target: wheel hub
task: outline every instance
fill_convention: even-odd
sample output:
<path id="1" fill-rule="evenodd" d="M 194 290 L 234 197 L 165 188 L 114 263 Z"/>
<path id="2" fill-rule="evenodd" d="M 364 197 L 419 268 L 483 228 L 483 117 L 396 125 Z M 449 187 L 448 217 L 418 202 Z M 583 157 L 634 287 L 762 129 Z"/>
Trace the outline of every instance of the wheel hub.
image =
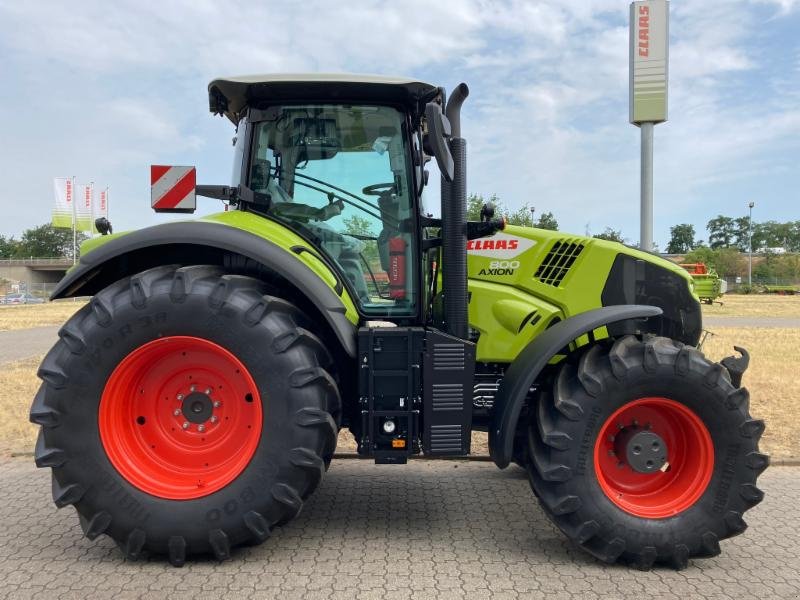
<path id="1" fill-rule="evenodd" d="M 662 437 L 652 431 L 635 427 L 628 427 L 615 439 L 615 453 L 633 470 L 639 473 L 646 474 L 661 471 L 667 463 L 667 446 Z"/>
<path id="2" fill-rule="evenodd" d="M 195 424 L 203 424 L 211 418 L 213 411 L 213 404 L 210 396 L 201 392 L 192 392 L 183 399 L 181 410 L 184 418 L 188 421 Z"/>

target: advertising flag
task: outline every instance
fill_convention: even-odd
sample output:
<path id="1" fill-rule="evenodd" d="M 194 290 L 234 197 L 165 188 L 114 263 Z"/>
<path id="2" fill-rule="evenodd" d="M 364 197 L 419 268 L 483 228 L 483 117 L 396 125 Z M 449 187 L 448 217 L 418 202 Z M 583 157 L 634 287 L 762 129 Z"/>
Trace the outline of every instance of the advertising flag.
<path id="1" fill-rule="evenodd" d="M 105 189 L 100 191 L 98 195 L 98 200 L 93 209 L 92 228 L 92 233 L 100 233 L 97 229 L 94 224 L 95 219 L 102 217 L 108 219 L 108 188 Z"/>
<path id="2" fill-rule="evenodd" d="M 99 195 L 99 202 L 95 216 L 108 218 L 108 188 L 101 191 Z"/>
<path id="3" fill-rule="evenodd" d="M 76 208 L 76 229 L 79 231 L 90 232 L 94 230 L 93 219 L 93 201 L 94 193 L 92 184 L 78 186 L 79 193 Z"/>
<path id="4" fill-rule="evenodd" d="M 52 225 L 56 227 L 71 228 L 73 223 L 74 196 L 73 181 L 69 178 L 55 178 L 54 182 L 55 200 L 52 213 Z"/>

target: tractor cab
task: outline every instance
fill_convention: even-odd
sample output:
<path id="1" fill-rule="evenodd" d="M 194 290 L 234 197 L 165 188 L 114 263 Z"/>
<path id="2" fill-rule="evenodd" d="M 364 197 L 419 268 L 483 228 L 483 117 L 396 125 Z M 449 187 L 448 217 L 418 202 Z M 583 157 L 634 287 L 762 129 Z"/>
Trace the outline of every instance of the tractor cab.
<path id="1" fill-rule="evenodd" d="M 428 102 L 441 102 L 442 93 L 438 87 L 416 81 L 384 77 L 354 76 L 307 76 L 267 76 L 214 80 L 209 87 L 211 110 L 225 115 L 237 125 L 233 186 L 240 190 L 240 207 L 275 220 L 301 235 L 320 251 L 338 272 L 365 317 L 418 317 L 422 303 L 420 196 L 425 180 L 422 146 L 424 113 Z"/>

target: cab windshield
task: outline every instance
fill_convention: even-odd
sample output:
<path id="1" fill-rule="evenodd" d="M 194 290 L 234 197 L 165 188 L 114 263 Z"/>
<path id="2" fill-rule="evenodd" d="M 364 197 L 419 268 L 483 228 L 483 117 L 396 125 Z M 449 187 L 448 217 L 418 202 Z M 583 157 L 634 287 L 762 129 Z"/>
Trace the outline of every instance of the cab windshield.
<path id="1" fill-rule="evenodd" d="M 414 314 L 418 300 L 414 267 L 416 261 L 413 219 L 413 197 L 402 113 L 390 106 L 326 105 L 271 106 L 266 112 L 267 120 L 255 123 L 249 174 L 249 187 L 255 192 L 269 196 L 267 215 L 286 223 L 314 242 L 339 268 L 348 281 L 365 314 L 397 316 Z"/>

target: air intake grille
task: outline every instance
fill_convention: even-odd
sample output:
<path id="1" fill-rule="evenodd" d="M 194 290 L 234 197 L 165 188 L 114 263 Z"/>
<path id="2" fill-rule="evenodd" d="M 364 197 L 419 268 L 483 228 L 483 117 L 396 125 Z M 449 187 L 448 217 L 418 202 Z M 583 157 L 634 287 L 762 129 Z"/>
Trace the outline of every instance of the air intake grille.
<path id="1" fill-rule="evenodd" d="M 554 244 L 538 268 L 534 276 L 543 283 L 557 287 L 562 281 L 577 258 L 585 247 L 581 244 L 567 240 L 560 240 Z"/>
<path id="2" fill-rule="evenodd" d="M 435 425 L 431 427 L 430 437 L 431 435 L 430 446 L 431 453 L 451 453 L 458 454 L 462 448 L 462 429 L 461 425 Z"/>
<path id="3" fill-rule="evenodd" d="M 465 352 L 463 344 L 436 343 L 433 347 L 433 365 L 435 370 L 463 370 L 465 366 Z"/>
<path id="4" fill-rule="evenodd" d="M 464 388 L 463 384 L 457 383 L 443 383 L 439 384 L 435 383 L 432 386 L 432 409 L 434 412 L 441 411 L 462 410 L 464 401 Z"/>

